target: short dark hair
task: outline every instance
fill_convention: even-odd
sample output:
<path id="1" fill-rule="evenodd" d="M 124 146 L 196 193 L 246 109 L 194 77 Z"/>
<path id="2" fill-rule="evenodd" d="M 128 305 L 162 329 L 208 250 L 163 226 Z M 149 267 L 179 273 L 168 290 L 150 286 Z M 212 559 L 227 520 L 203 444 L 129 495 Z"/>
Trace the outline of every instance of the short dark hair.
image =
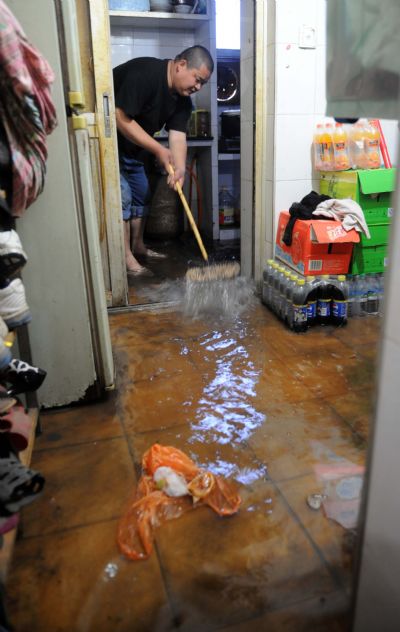
<path id="1" fill-rule="evenodd" d="M 188 68 L 194 68 L 198 69 L 204 64 L 210 73 L 211 74 L 214 69 L 214 62 L 212 57 L 209 51 L 204 47 L 200 45 L 196 45 L 186 49 L 179 54 L 175 57 L 175 61 L 186 60 Z"/>

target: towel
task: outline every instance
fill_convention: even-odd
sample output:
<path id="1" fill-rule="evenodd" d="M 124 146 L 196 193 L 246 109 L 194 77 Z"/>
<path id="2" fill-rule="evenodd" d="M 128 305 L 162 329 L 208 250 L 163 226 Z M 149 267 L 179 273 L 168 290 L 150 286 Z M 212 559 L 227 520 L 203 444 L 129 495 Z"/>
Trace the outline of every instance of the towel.
<path id="1" fill-rule="evenodd" d="M 354 229 L 359 232 L 363 232 L 369 240 L 370 239 L 370 235 L 363 211 L 358 203 L 351 199 L 330 199 L 320 203 L 313 212 L 313 216 L 319 216 L 328 218 L 332 218 L 342 223 L 343 228 L 347 231 Z"/>

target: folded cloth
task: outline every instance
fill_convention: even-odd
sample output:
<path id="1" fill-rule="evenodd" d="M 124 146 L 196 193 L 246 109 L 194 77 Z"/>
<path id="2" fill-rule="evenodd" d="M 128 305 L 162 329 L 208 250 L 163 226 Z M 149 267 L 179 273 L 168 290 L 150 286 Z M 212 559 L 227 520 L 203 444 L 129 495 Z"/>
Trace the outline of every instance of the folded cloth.
<path id="1" fill-rule="evenodd" d="M 341 222 L 343 227 L 347 232 L 354 228 L 357 232 L 363 232 L 370 240 L 370 233 L 362 209 L 358 203 L 351 199 L 329 199 L 321 202 L 313 212 L 313 215 L 318 217 L 331 218 Z"/>

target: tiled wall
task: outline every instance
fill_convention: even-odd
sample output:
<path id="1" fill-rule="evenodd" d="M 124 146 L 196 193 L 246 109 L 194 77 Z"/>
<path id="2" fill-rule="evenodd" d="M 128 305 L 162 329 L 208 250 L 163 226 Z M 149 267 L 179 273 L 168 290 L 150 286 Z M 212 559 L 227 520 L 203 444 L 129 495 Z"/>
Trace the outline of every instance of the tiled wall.
<path id="1" fill-rule="evenodd" d="M 275 80 L 274 109 L 275 150 L 271 168 L 273 172 L 273 193 L 274 219 L 278 216 L 281 210 L 289 208 L 292 202 L 297 201 L 313 189 L 318 190 L 318 175 L 312 168 L 312 138 L 315 125 L 325 119 L 326 99 L 325 95 L 326 15 L 326 0 L 274 0 L 276 16 L 275 31 L 269 30 L 273 40 L 268 42 L 267 54 L 272 60 L 275 56 Z M 383 121 L 382 125 L 393 164 L 397 162 L 397 148 L 399 132 L 396 121 Z M 301 48 L 301 33 L 303 25 L 315 29 L 315 48 Z M 266 240 L 270 241 L 270 235 L 266 235 Z"/>

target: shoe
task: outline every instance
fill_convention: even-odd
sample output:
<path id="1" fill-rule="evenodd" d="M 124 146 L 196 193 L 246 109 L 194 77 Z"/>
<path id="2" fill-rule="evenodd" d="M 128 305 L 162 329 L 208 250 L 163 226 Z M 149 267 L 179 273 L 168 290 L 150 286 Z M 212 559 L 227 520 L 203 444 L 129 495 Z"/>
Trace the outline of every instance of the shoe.
<path id="1" fill-rule="evenodd" d="M 9 329 L 12 329 L 30 322 L 32 318 L 29 308 L 26 302 L 25 294 L 25 290 L 21 279 L 17 278 L 10 281 L 10 283 L 4 288 L 0 289 L 0 315 L 4 320 Z"/>
<path id="2" fill-rule="evenodd" d="M 9 333 L 8 327 L 7 326 L 3 319 L 3 318 L 0 317 L 0 337 L 3 341 L 6 338 Z"/>
<path id="3" fill-rule="evenodd" d="M 135 277 L 153 277 L 154 275 L 152 271 L 145 267 L 141 267 L 140 269 L 136 270 L 127 270 L 127 274 L 130 276 Z"/>
<path id="4" fill-rule="evenodd" d="M 42 384 L 47 374 L 44 370 L 30 365 L 26 362 L 19 359 L 12 359 L 3 372 L 0 372 L 0 381 L 4 381 L 9 383 L 13 386 L 6 390 L 8 396 L 14 396 L 21 393 L 36 391 Z"/>
<path id="5" fill-rule="evenodd" d="M 6 276 L 13 274 L 22 268 L 27 263 L 27 256 L 23 249 L 19 236 L 15 230 L 9 230 L 7 231 L 0 232 L 0 273 Z"/>

